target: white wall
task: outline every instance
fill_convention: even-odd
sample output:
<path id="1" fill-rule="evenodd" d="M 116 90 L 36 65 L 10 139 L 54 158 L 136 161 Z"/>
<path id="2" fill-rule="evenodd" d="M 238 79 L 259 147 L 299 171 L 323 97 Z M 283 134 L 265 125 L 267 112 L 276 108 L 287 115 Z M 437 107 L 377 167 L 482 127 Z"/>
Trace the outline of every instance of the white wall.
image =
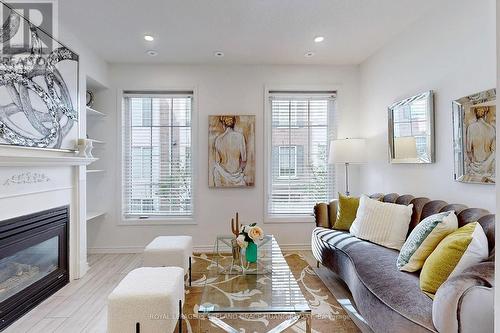
<path id="1" fill-rule="evenodd" d="M 239 210 L 242 221 L 263 221 L 264 212 L 263 151 L 264 88 L 285 85 L 334 87 L 338 89 L 339 127 L 337 131 L 340 137 L 358 135 L 357 121 L 359 82 L 358 66 L 335 67 L 331 66 L 191 66 L 131 65 L 123 64 L 110 66 L 111 89 L 97 97 L 101 100 L 101 109 L 109 114 L 102 126 L 103 139 L 107 140 L 106 153 L 113 164 L 104 166 L 107 170 L 106 180 L 110 193 L 100 193 L 98 198 L 108 212 L 106 218 L 89 224 L 89 249 L 102 251 L 140 249 L 157 235 L 189 234 L 194 237 L 195 246 L 202 247 L 212 246 L 216 234 L 230 234 L 230 218 Z M 116 117 L 120 110 L 117 99 L 118 90 L 159 90 L 176 88 L 196 88 L 196 115 L 198 126 L 196 145 L 194 155 L 197 159 L 195 173 L 195 213 L 196 225 L 127 226 L 119 225 L 120 213 L 118 209 L 121 198 L 119 172 L 120 168 L 119 143 L 116 136 L 120 127 Z M 256 114 L 256 187 L 245 189 L 209 189 L 207 163 L 208 114 Z M 264 224 L 265 232 L 275 234 L 283 245 L 305 247 L 309 244 L 314 223 Z M 344 174 L 339 174 L 341 181 Z M 338 189 L 343 190 L 343 184 Z"/>
<path id="2" fill-rule="evenodd" d="M 361 65 L 361 83 L 363 134 L 369 141 L 369 163 L 362 168 L 360 180 L 363 192 L 397 192 L 401 194 L 411 194 L 484 208 L 495 211 L 495 187 L 490 185 L 477 185 L 457 183 L 453 179 L 452 126 L 451 102 L 455 99 L 496 86 L 495 11 L 495 0 L 472 1 L 468 0 L 448 0 L 412 25 Z M 435 91 L 436 151 L 436 163 L 429 165 L 392 165 L 388 163 L 387 124 L 387 106 L 398 100 L 430 89 Z"/>

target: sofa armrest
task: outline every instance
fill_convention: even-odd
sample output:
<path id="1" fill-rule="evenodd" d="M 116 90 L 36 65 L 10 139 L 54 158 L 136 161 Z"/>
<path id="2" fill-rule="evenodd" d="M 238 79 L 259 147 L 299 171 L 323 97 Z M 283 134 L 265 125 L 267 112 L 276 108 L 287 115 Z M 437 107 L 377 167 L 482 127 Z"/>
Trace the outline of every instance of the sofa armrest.
<path id="1" fill-rule="evenodd" d="M 434 325 L 438 332 L 459 332 L 463 333 L 474 332 L 493 332 L 494 313 L 493 309 L 494 299 L 494 262 L 490 261 L 486 261 L 473 266 L 462 273 L 451 278 L 441 285 L 437 291 L 434 299 L 432 312 Z"/>
<path id="2" fill-rule="evenodd" d="M 337 214 L 337 204 L 338 200 L 334 198 L 329 204 L 325 203 L 319 203 L 314 206 L 314 214 L 316 226 L 319 227 L 332 228 L 335 223 Z"/>

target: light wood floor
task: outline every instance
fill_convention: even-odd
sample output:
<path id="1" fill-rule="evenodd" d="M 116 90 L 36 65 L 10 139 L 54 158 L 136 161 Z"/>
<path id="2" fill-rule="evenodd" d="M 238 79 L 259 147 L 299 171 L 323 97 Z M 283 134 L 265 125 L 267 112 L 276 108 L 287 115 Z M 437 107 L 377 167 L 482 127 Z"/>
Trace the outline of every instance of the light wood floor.
<path id="1" fill-rule="evenodd" d="M 67 285 L 10 326 L 3 332 L 8 333 L 49 333 L 53 332 L 62 333 L 106 333 L 106 300 L 108 295 L 127 273 L 141 264 L 141 254 L 95 254 L 89 256 L 89 262 L 90 268 L 87 274 L 81 279 L 72 281 Z M 358 318 L 350 306 L 350 295 L 339 280 L 327 273 L 327 268 L 314 269 L 336 298 L 343 301 L 346 310 L 363 332 L 370 332 Z M 315 261 L 310 251 L 301 251 L 311 267 L 315 267 Z"/>

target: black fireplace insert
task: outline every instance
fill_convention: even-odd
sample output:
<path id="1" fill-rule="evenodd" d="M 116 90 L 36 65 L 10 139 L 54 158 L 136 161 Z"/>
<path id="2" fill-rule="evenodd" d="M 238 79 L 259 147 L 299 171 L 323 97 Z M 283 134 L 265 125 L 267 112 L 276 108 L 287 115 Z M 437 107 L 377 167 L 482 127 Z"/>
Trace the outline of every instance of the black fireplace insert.
<path id="1" fill-rule="evenodd" d="M 20 317 L 57 291 L 69 282 L 69 250 L 68 246 L 69 228 L 69 206 L 65 206 L 7 220 L 0 221 L 0 331 L 7 327 Z"/>

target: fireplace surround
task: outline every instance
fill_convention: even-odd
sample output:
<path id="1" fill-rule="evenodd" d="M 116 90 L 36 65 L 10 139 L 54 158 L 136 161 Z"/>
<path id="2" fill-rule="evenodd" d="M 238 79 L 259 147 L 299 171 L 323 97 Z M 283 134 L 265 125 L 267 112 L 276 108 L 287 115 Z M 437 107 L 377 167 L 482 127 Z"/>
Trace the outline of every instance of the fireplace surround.
<path id="1" fill-rule="evenodd" d="M 0 222 L 0 330 L 2 330 L 69 282 L 69 249 L 68 245 L 69 227 L 69 206 L 56 208 L 6 220 Z"/>

